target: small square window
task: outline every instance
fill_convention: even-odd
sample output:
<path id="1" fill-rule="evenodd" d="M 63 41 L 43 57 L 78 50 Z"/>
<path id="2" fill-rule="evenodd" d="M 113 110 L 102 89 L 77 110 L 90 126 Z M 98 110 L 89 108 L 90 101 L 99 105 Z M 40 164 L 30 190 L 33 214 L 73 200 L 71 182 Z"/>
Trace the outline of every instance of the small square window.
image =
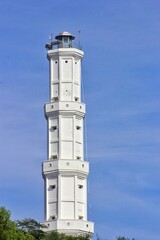
<path id="1" fill-rule="evenodd" d="M 78 101 L 80 99 L 77 97 L 75 97 L 75 101 Z"/>
<path id="2" fill-rule="evenodd" d="M 57 126 L 52 126 L 51 129 L 53 131 L 57 129 Z"/>
<path id="3" fill-rule="evenodd" d="M 54 97 L 53 99 L 54 101 L 58 101 L 58 97 Z"/>

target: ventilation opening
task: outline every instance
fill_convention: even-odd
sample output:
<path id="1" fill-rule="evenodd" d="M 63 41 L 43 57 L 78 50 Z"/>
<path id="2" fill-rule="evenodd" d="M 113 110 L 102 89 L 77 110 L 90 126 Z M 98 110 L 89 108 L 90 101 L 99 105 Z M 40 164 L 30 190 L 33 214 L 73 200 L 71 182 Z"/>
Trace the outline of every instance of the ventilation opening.
<path id="1" fill-rule="evenodd" d="M 53 97 L 53 99 L 52 97 L 53 101 L 58 101 L 58 97 Z"/>
<path id="2" fill-rule="evenodd" d="M 54 220 L 56 219 L 56 216 L 51 216 L 51 219 Z"/>
<path id="3" fill-rule="evenodd" d="M 79 130 L 82 128 L 80 126 L 76 126 L 76 129 Z"/>
<path id="4" fill-rule="evenodd" d="M 78 159 L 78 160 L 82 158 L 79 156 L 77 156 L 76 159 Z"/>
<path id="5" fill-rule="evenodd" d="M 83 189 L 83 185 L 80 184 L 78 185 L 79 189 Z"/>
<path id="6" fill-rule="evenodd" d="M 79 219 L 83 219 L 83 216 L 79 215 L 81 216 L 78 216 Z"/>
<path id="7" fill-rule="evenodd" d="M 57 159 L 59 157 L 57 155 L 53 155 L 52 154 L 51 159 Z"/>
<path id="8" fill-rule="evenodd" d="M 67 59 L 65 62 L 66 63 L 68 63 Z"/>
<path id="9" fill-rule="evenodd" d="M 51 129 L 53 131 L 57 129 L 57 126 L 52 126 Z"/>
<path id="10" fill-rule="evenodd" d="M 75 101 L 79 101 L 79 98 L 77 97 L 75 97 Z"/>
<path id="11" fill-rule="evenodd" d="M 56 185 L 51 185 L 50 187 L 51 189 L 55 189 L 56 187 Z"/>

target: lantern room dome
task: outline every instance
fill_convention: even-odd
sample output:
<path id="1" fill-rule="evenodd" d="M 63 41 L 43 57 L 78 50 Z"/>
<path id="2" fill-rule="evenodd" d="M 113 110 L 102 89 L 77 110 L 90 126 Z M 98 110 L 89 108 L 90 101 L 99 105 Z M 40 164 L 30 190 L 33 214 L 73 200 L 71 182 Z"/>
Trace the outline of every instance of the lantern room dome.
<path id="1" fill-rule="evenodd" d="M 68 37 L 72 40 L 76 39 L 74 38 L 76 37 L 71 34 L 72 33 L 66 32 L 61 32 L 63 33 L 58 33 L 60 34 L 56 36 L 55 39 L 60 40 L 62 40 L 63 37 Z"/>

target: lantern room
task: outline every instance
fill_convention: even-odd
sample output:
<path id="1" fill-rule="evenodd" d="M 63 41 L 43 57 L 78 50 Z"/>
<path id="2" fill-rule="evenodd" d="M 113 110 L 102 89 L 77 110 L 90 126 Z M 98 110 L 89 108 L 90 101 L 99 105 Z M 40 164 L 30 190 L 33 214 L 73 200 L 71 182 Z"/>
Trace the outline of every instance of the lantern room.
<path id="1" fill-rule="evenodd" d="M 59 44 L 58 45 L 57 44 L 58 48 L 71 48 L 72 46 L 72 40 L 76 39 L 75 38 L 73 35 L 68 32 L 63 32 L 61 33 L 55 37 L 56 41 L 57 39 Z"/>

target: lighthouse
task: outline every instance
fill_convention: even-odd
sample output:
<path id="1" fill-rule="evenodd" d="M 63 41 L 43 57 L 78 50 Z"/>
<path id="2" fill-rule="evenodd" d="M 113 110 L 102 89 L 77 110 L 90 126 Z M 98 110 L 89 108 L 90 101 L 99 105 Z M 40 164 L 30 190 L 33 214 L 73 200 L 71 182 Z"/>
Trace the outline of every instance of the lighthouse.
<path id="1" fill-rule="evenodd" d="M 44 109 L 47 122 L 47 143 L 48 152 L 47 160 L 43 161 L 42 166 L 42 173 L 44 181 L 45 217 L 44 223 L 47 227 L 48 232 L 56 230 L 58 232 L 76 236 L 88 234 L 92 235 L 94 231 L 94 223 L 87 220 L 87 179 L 89 172 L 89 164 L 84 158 L 84 130 L 85 104 L 81 102 L 81 62 L 84 54 L 80 47 L 80 46 L 75 47 L 74 42 L 75 37 L 68 32 L 63 32 L 55 37 L 55 41 L 51 40 L 50 44 L 46 44 L 47 53 L 47 57 L 49 61 L 50 81 L 50 99 L 48 103 L 46 103 Z"/>

